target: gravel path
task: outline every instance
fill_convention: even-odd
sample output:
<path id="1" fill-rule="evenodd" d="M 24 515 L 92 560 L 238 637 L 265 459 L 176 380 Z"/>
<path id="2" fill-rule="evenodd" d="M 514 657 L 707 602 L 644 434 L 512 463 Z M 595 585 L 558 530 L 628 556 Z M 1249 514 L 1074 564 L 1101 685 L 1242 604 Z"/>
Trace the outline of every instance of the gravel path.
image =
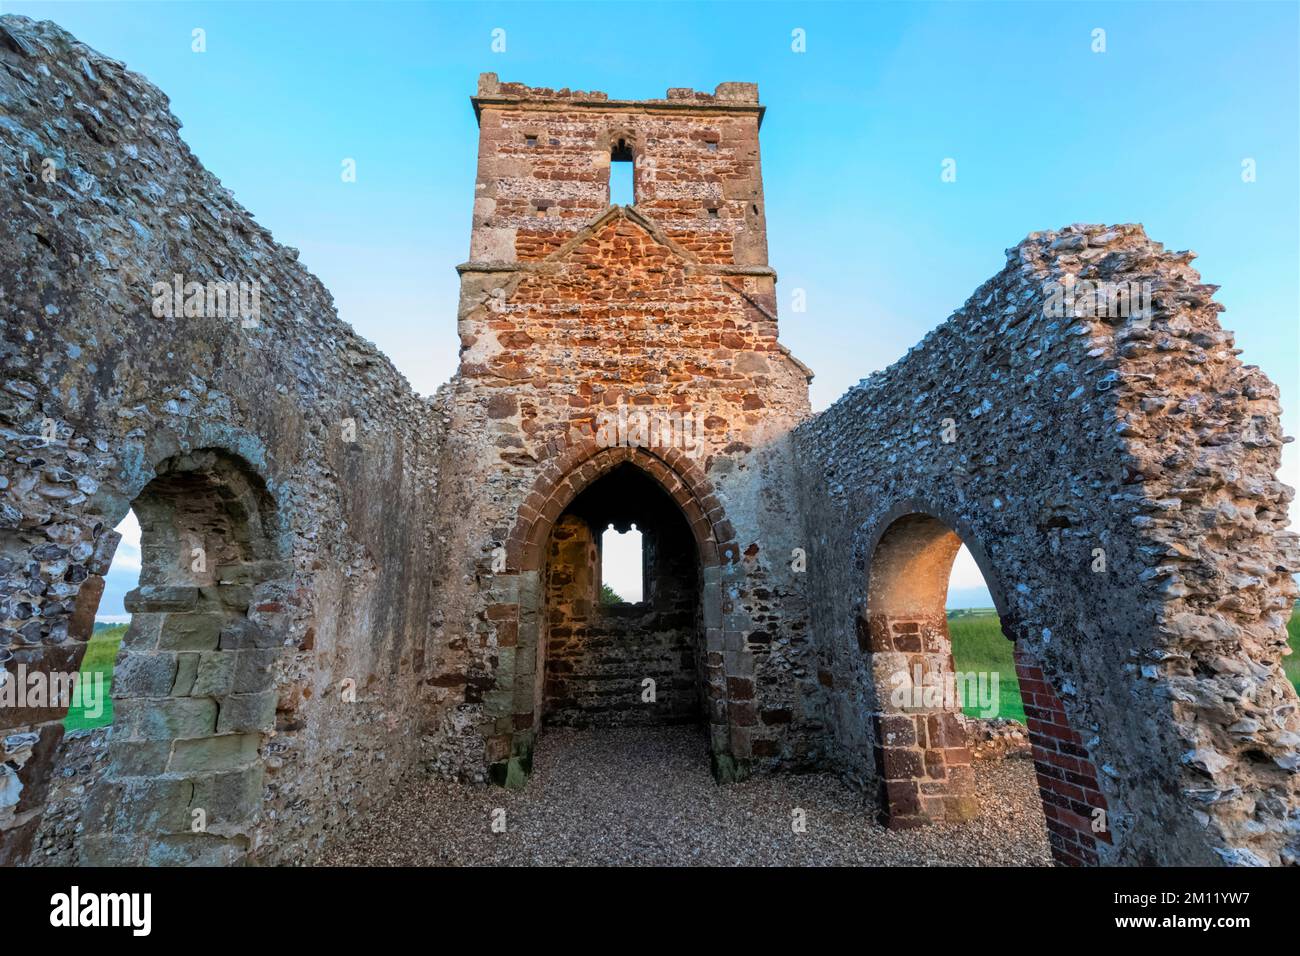
<path id="1" fill-rule="evenodd" d="M 557 728 L 546 731 L 537 747 L 534 773 L 523 793 L 429 780 L 396 797 L 381 814 L 334 843 L 318 862 L 331 865 L 1013 865 L 1051 865 L 1032 762 L 1018 759 L 977 764 L 977 788 L 985 813 L 970 822 L 891 832 L 877 825 L 863 797 L 829 774 L 764 776 L 726 787 L 716 787 L 709 773 L 705 739 L 694 727 L 579 731 Z M 806 833 L 792 832 L 792 809 L 806 810 Z M 492 832 L 493 812 L 504 808 L 506 832 Z"/>

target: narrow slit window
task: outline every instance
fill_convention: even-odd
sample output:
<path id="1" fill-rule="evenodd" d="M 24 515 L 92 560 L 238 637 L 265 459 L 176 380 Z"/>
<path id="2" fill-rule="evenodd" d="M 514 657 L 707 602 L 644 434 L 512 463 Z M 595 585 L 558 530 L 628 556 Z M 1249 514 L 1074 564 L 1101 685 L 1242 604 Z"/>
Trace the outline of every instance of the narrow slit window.
<path id="1" fill-rule="evenodd" d="M 610 205 L 632 206 L 635 202 L 634 161 L 631 148 L 625 140 L 617 140 L 611 151 L 610 178 Z"/>
<path id="2" fill-rule="evenodd" d="M 634 523 L 626 533 L 619 533 L 611 523 L 602 534 L 601 545 L 601 603 L 607 604 L 622 603 L 639 603 L 643 601 L 644 567 L 644 547 L 643 536 Z"/>

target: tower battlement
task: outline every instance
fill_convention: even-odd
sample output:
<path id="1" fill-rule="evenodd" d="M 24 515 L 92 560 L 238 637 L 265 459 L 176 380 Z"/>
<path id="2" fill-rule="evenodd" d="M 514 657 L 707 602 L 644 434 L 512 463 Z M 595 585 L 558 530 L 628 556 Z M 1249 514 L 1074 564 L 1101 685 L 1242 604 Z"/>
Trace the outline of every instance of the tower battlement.
<path id="1" fill-rule="evenodd" d="M 705 263 L 765 267 L 768 259 L 758 134 L 763 114 L 756 83 L 720 83 L 711 94 L 682 87 L 668 90 L 665 99 L 615 101 L 602 92 L 541 88 L 499 81 L 495 73 L 481 74 L 473 103 L 481 130 L 470 259 L 477 262 L 525 262 L 545 259 L 609 209 L 612 166 L 623 161 L 632 165 L 632 206 L 666 236 Z"/>

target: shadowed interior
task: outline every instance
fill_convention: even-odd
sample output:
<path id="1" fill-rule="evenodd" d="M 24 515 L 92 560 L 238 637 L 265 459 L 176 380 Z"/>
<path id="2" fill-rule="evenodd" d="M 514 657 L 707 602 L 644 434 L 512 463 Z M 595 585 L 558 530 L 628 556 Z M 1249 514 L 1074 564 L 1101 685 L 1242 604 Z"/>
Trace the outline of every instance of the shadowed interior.
<path id="1" fill-rule="evenodd" d="M 538 674 L 544 674 L 542 723 L 580 727 L 675 724 L 700 721 L 702 714 L 699 591 L 699 561 L 693 537 L 677 504 L 654 480 L 633 465 L 623 463 L 581 492 L 556 522 L 547 550 L 545 636 Z M 601 603 L 601 534 L 608 526 L 624 533 L 634 525 L 642 532 L 644 591 L 641 603 Z"/>

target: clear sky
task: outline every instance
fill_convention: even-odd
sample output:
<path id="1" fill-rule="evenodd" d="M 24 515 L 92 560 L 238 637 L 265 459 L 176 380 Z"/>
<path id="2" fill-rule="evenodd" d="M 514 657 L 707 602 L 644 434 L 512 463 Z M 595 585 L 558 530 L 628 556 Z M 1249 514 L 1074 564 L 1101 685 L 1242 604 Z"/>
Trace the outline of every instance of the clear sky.
<path id="1" fill-rule="evenodd" d="M 96 49 L 124 61 L 168 93 L 193 152 L 333 291 L 342 317 L 384 350 L 420 392 L 431 392 L 455 370 L 457 278 L 452 266 L 467 258 L 477 134 L 468 100 L 480 71 L 535 85 L 601 90 L 620 98 L 660 97 L 671 86 L 711 90 L 721 80 L 755 81 L 767 108 L 762 147 L 771 264 L 778 270 L 783 340 L 814 370 L 813 405 L 821 409 L 860 378 L 895 361 L 1004 263 L 1004 251 L 1032 231 L 1079 222 L 1143 222 L 1151 236 L 1176 249 L 1195 249 L 1248 362 L 1260 365 L 1282 388 L 1286 432 L 1296 434 L 1300 401 L 1300 32 L 1296 3 L 1053 3 L 723 4 L 159 3 L 31 3 L 0 0 L 0 10 L 55 20 Z M 987 603 L 972 564 L 963 559 L 954 578 L 953 604 Z M 357 182 L 343 183 L 339 169 L 346 158 L 356 159 Z M 957 182 L 940 182 L 943 160 L 956 160 Z M 206 31 L 207 52 L 191 51 L 192 29 Z M 1300 485 L 1294 444 L 1284 480 Z M 795 288 L 806 294 L 806 312 L 789 308 Z M 1254 159 L 1255 182 L 1242 182 L 1242 162 Z M 493 30 L 504 30 L 505 51 L 493 52 Z M 794 30 L 803 30 L 805 52 L 792 50 Z M 1105 52 L 1094 52 L 1096 29 L 1105 30 Z"/>

